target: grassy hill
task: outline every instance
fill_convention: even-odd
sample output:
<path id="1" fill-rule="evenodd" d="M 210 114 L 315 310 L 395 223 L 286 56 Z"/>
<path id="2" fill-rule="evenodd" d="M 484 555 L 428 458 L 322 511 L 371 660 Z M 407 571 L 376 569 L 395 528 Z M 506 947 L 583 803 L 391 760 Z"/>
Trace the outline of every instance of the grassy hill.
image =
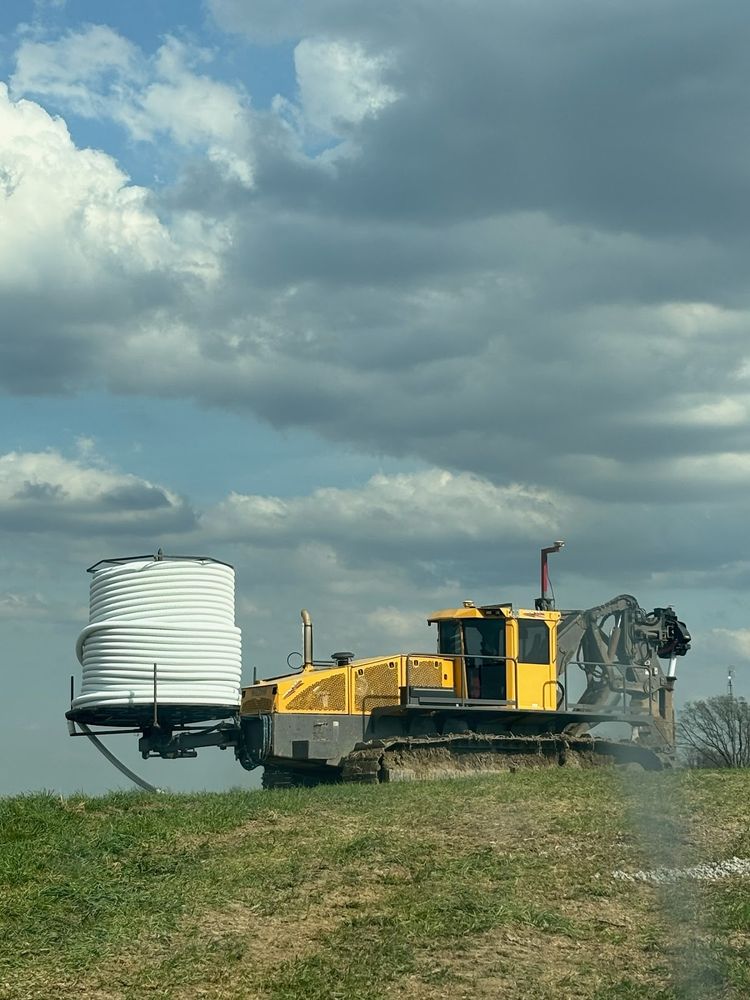
<path id="1" fill-rule="evenodd" d="M 168 796 L 113 794 L 102 798 L 37 796 L 0 800 L 0 997 L 16 999 L 78 995 L 87 998 L 264 998 L 282 1000 L 474 998 L 612 1000 L 750 996 L 750 878 L 710 882 L 684 880 L 662 886 L 617 880 L 611 873 L 750 856 L 750 772 L 688 772 L 654 775 L 563 769 L 448 781 L 373 787 L 331 786 L 308 790 Z"/>

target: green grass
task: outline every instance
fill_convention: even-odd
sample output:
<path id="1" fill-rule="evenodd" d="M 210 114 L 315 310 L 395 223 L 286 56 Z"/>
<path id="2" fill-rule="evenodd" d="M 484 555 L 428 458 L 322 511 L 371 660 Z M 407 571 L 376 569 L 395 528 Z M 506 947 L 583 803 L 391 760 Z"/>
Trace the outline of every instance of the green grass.
<path id="1" fill-rule="evenodd" d="M 165 796 L 120 793 L 98 798 L 39 795 L 0 800 L 0 998 L 10 1000 L 77 995 L 94 998 L 256 997 L 271 1000 L 390 1000 L 401 997 L 614 1000 L 688 1000 L 750 996 L 750 882 L 682 883 L 662 889 L 613 880 L 612 869 L 652 867 L 750 855 L 747 809 L 750 772 L 688 772 L 651 775 L 561 769 L 446 781 L 373 787 L 329 786 L 308 790 Z"/>

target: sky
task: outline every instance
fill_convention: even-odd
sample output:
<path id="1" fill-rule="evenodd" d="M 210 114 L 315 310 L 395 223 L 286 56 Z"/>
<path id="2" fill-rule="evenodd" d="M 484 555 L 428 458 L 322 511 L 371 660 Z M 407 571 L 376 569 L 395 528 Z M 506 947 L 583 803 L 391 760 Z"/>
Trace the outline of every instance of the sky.
<path id="1" fill-rule="evenodd" d="M 88 619 L 88 566 L 103 558 L 155 552 L 210 555 L 235 565 L 245 678 L 278 674 L 300 642 L 299 609 L 311 609 L 318 656 L 344 648 L 365 655 L 435 648 L 426 615 L 466 599 L 534 606 L 540 546 L 566 539 L 550 570 L 561 607 L 588 607 L 625 591 L 647 608 L 672 604 L 693 632 L 693 649 L 679 666 L 679 701 L 724 693 L 730 664 L 737 694 L 750 695 L 748 508 L 750 481 L 750 62 L 750 10 L 739 0 L 569 0 L 317 0 L 175 0 L 104 5 L 93 0 L 6 0 L 0 7 L 0 639 L 0 795 L 35 790 L 100 792 L 127 784 L 84 740 L 68 738 L 65 721 L 76 636 Z M 153 782 L 176 790 L 258 784 L 219 750 L 204 750 L 194 762 L 140 762 L 127 737 L 112 748 Z"/>

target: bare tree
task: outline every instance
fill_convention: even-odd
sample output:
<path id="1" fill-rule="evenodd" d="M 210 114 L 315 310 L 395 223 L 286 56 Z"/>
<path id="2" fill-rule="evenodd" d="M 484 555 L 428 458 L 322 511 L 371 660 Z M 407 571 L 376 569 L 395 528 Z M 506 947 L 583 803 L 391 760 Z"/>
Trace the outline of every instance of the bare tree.
<path id="1" fill-rule="evenodd" d="M 750 766 L 750 704 L 743 698 L 736 698 L 730 695 L 722 695 L 699 701 L 686 703 L 680 713 L 677 729 L 679 742 L 686 754 L 688 761 L 692 766 L 725 768 Z"/>

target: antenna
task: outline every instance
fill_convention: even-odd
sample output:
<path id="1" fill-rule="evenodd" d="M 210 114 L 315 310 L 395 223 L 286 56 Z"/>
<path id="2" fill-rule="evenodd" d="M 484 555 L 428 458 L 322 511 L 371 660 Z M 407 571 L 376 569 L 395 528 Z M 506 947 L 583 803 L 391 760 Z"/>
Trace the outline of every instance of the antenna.
<path id="1" fill-rule="evenodd" d="M 541 596 L 535 600 L 535 606 L 537 610 L 554 610 L 554 597 L 548 596 L 550 588 L 547 561 L 548 555 L 554 553 L 559 552 L 565 545 L 565 541 L 559 540 L 552 545 L 541 549 L 541 565 L 540 569 L 541 581 Z"/>
<path id="2" fill-rule="evenodd" d="M 727 683 L 728 695 L 731 700 L 733 697 L 733 688 L 734 672 L 734 668 L 731 664 L 728 668 Z"/>

